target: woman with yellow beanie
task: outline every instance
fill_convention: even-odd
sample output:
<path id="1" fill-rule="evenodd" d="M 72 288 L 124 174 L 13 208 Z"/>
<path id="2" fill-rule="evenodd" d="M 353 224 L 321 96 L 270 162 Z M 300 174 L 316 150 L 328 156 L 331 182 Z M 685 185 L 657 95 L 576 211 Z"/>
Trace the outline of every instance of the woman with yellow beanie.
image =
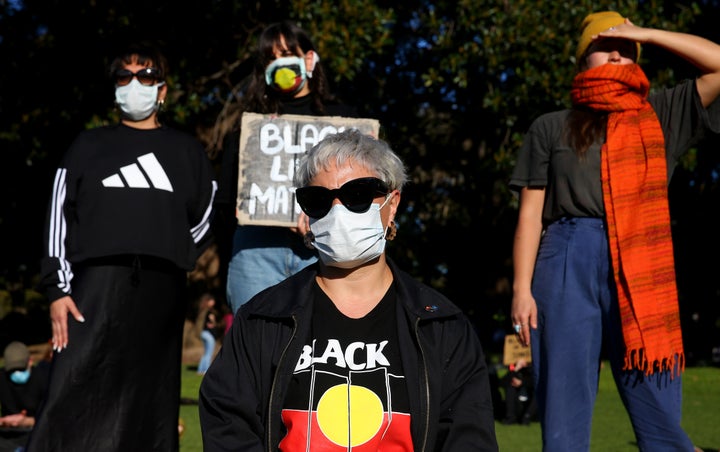
<path id="1" fill-rule="evenodd" d="M 698 36 L 637 26 L 613 10 L 589 14 L 582 23 L 576 55 L 578 72 L 571 86 L 572 108 L 540 116 L 532 123 L 520 151 L 510 185 L 520 196 L 520 209 L 514 244 L 514 279 L 511 317 L 518 335 L 523 344 L 532 344 L 532 358 L 544 451 L 588 451 L 602 349 L 605 345 L 616 384 L 629 415 L 640 451 L 694 451 L 694 446 L 681 426 L 681 377 L 685 362 L 678 309 L 667 188 L 673 169 L 701 130 L 720 131 L 720 46 Z M 650 94 L 648 79 L 638 64 L 640 45 L 655 45 L 690 62 L 699 70 L 696 78 Z"/>

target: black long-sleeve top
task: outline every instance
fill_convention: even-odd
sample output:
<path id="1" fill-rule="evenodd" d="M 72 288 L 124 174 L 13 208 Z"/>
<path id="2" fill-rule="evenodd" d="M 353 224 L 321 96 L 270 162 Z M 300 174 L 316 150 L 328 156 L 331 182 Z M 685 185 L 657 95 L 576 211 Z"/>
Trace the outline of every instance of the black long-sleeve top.
<path id="1" fill-rule="evenodd" d="M 191 270 L 200 254 L 211 241 L 209 226 L 213 200 L 217 187 L 209 160 L 200 142 L 190 135 L 167 127 L 148 130 L 136 129 L 120 124 L 81 132 L 63 158 L 55 176 L 46 223 L 40 287 L 51 301 L 72 293 L 72 266 L 90 259 L 122 255 L 146 255 L 167 260 L 182 269 Z"/>

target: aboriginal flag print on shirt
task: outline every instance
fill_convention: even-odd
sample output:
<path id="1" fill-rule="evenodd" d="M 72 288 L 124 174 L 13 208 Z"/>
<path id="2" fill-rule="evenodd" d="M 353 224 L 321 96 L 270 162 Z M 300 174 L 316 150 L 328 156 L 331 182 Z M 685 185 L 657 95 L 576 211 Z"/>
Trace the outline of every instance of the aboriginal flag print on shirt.
<path id="1" fill-rule="evenodd" d="M 406 384 L 401 365 L 396 331 L 395 290 L 393 285 L 381 302 L 367 315 L 360 319 L 350 319 L 338 311 L 317 284 L 311 336 L 296 364 L 282 413 L 282 419 L 288 432 L 279 445 L 281 451 L 333 452 L 413 451 L 410 429 L 410 417 Z"/>

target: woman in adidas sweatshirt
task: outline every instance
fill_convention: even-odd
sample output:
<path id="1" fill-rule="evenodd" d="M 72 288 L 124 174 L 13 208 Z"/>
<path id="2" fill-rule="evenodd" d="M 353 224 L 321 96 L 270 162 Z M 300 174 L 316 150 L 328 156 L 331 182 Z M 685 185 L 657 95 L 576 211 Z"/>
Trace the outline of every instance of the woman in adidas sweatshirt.
<path id="1" fill-rule="evenodd" d="M 47 216 L 41 286 L 50 303 L 54 355 L 49 390 L 28 444 L 28 451 L 126 451 L 137 450 L 178 451 L 178 425 L 182 336 L 186 297 L 186 275 L 210 240 L 209 222 L 216 186 L 209 160 L 202 145 L 194 137 L 161 124 L 156 113 L 167 96 L 167 60 L 155 48 L 142 45 L 129 48 L 111 63 L 110 74 L 115 86 L 115 101 L 123 116 L 118 124 L 81 132 L 65 155 L 56 174 Z"/>

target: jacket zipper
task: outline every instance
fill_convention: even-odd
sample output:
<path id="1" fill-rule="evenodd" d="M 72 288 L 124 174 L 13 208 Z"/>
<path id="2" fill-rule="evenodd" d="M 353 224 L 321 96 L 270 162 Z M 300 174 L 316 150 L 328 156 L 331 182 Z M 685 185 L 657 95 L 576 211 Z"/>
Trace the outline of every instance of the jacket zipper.
<path id="1" fill-rule="evenodd" d="M 272 425 L 273 407 L 273 401 L 275 397 L 277 382 L 280 375 L 280 369 L 282 369 L 282 364 L 285 358 L 288 349 L 297 332 L 297 320 L 295 314 L 292 315 L 293 325 L 293 330 L 290 339 L 285 346 L 278 362 L 278 370 L 274 376 L 269 399 L 267 427 L 267 432 L 266 436 L 267 440 L 267 444 L 266 451 L 272 451 L 271 444 L 272 446 L 273 429 Z"/>
<path id="2" fill-rule="evenodd" d="M 429 430 L 430 417 L 429 413 L 430 401 L 429 378 L 425 354 L 420 338 L 419 327 L 420 318 L 418 317 L 415 322 L 415 334 L 421 356 L 424 377 L 425 393 L 425 412 L 424 429 L 421 449 L 420 452 L 425 451 L 427 446 L 427 438 Z"/>

